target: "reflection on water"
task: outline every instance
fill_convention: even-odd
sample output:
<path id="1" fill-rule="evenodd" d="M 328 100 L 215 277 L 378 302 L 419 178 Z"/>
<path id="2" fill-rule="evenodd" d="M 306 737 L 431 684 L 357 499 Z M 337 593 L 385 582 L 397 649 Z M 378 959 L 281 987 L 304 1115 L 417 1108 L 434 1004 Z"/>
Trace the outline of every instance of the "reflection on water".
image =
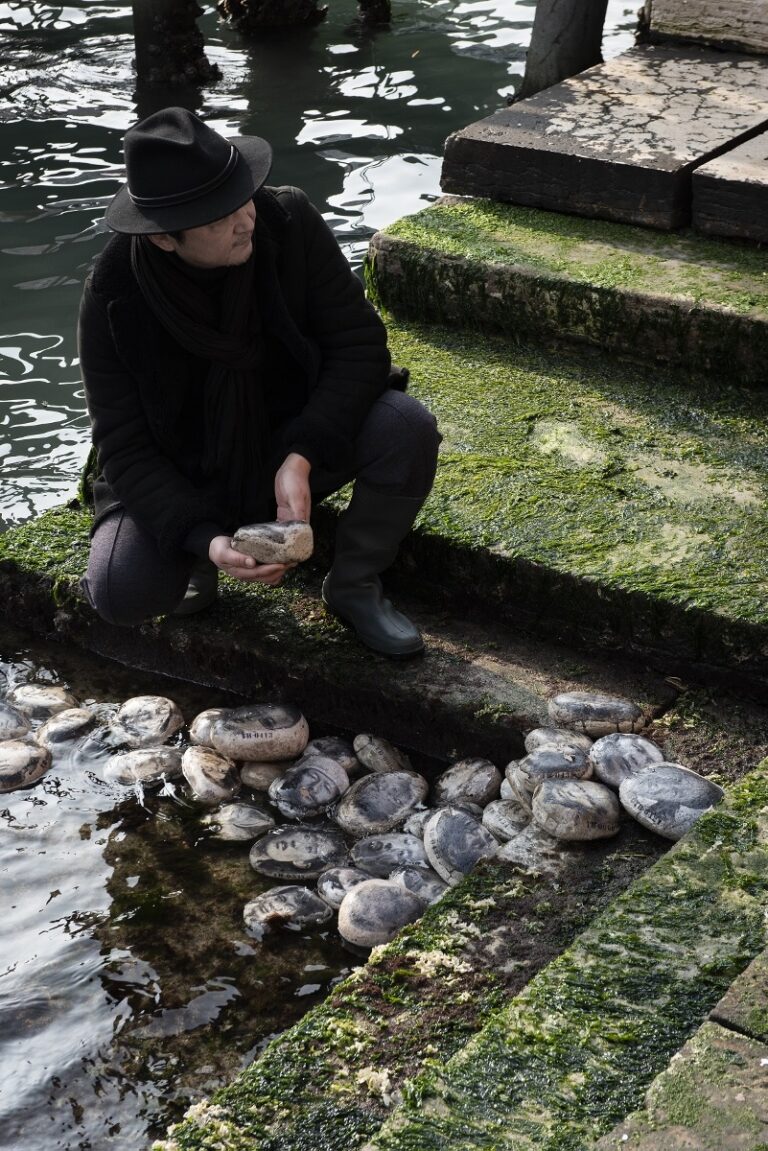
<path id="1" fill-rule="evenodd" d="M 0 946 L 0 1151 L 90 1148 L 136 1150 L 189 1100 L 208 1092 L 332 986 L 350 963 L 329 938 L 284 936 L 257 949 L 240 928 L 241 906 L 261 888 L 242 853 L 199 845 L 200 829 L 187 808 L 171 800 L 126 801 L 94 773 L 60 766 L 32 790 L 0 796 L 0 887 L 4 926 Z M 0 524 L 18 523 L 72 496 L 89 440 L 75 346 L 75 319 L 84 276 L 104 241 L 102 212 L 121 181 L 120 141 L 127 126 L 168 99 L 134 90 L 130 8 L 80 1 L 67 6 L 0 2 L 0 300 L 0 478 Z M 534 0 L 395 0 L 391 30 L 366 31 L 353 19 L 354 0 L 345 0 L 317 28 L 246 45 L 207 8 L 201 21 L 211 57 L 225 78 L 202 94 L 175 92 L 170 100 L 189 104 L 223 132 L 265 134 L 276 146 L 272 182 L 301 185 L 321 209 L 356 267 L 374 230 L 422 207 L 439 194 L 440 157 L 446 135 L 502 105 L 521 78 Z M 0 680 L 69 679 L 79 698 L 108 701 L 166 687 L 103 669 L 27 651 L 0 635 Z M 637 0 L 610 0 L 604 52 L 612 56 L 630 46 Z M 189 690 L 179 701 L 186 715 L 227 700 Z"/>
<path id="2" fill-rule="evenodd" d="M 136 93 L 132 65 L 133 46 L 129 5 L 111 6 L 81 0 L 68 6 L 0 2 L 0 157 L 0 262 L 2 410 L 0 524 L 18 523 L 72 495 L 89 439 L 76 360 L 75 321 L 83 278 L 104 240 L 101 216 L 121 180 L 120 137 L 135 119 L 170 101 L 187 103 L 225 133 L 262 133 L 276 145 L 272 182 L 302 185 L 324 212 L 353 264 L 359 265 L 371 234 L 400 216 L 418 210 L 437 195 L 443 141 L 450 132 L 502 106 L 521 78 L 534 7 L 532 0 L 396 0 L 390 30 L 367 30 L 354 19 L 354 0 L 334 4 L 325 23 L 290 35 L 275 33 L 258 42 L 246 44 L 207 7 L 201 20 L 210 58 L 220 66 L 224 79 L 204 92 Z M 637 0 L 610 0 L 604 50 L 611 56 L 631 45 Z"/>

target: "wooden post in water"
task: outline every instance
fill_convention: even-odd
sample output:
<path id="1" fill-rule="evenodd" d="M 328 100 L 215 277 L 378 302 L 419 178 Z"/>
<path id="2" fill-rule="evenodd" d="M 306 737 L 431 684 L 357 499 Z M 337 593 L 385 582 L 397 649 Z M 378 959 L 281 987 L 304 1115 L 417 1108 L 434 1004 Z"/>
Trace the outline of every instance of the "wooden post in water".
<path id="1" fill-rule="evenodd" d="M 188 86 L 210 83 L 222 78 L 218 65 L 210 63 L 205 53 L 203 36 L 197 26 L 197 18 L 203 11 L 195 0 L 132 0 L 134 31 L 136 51 L 135 66 L 139 82 L 154 85 Z"/>
<path id="2" fill-rule="evenodd" d="M 535 15 L 523 82 L 517 98 L 524 98 L 553 85 L 594 65 L 602 62 L 602 35 L 608 0 L 538 0 Z"/>

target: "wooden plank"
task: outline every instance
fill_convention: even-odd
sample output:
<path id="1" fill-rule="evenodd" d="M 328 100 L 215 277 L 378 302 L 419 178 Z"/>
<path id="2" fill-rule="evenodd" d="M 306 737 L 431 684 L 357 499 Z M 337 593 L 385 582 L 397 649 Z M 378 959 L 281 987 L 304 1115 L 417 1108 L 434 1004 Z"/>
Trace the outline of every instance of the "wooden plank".
<path id="1" fill-rule="evenodd" d="M 768 125 L 768 66 L 762 58 L 693 47 L 650 46 L 637 47 L 617 58 L 506 108 L 452 135 L 447 141 L 442 177 L 443 191 L 482 196 L 553 210 L 671 229 L 690 222 L 691 170 Z"/>
<path id="2" fill-rule="evenodd" d="M 659 40 L 673 38 L 712 44 L 739 51 L 768 54 L 768 0 L 651 0 L 650 27 L 651 38 Z"/>
<path id="3" fill-rule="evenodd" d="M 763 133 L 701 167 L 693 175 L 693 227 L 705 234 L 745 239 L 762 242 L 768 241 L 768 133 Z"/>

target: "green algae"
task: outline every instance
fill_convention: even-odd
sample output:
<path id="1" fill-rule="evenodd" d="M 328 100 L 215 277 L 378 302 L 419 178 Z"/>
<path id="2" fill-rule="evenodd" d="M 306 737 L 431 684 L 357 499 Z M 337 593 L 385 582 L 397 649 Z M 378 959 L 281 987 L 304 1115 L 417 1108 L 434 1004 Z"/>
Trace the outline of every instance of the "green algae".
<path id="1" fill-rule="evenodd" d="M 735 977 L 765 945 L 768 896 L 768 846 L 763 825 L 761 837 L 724 830 L 724 819 L 748 824 L 768 819 L 762 800 L 768 776 L 768 760 L 744 787 L 737 786 L 723 809 L 704 816 L 691 834 L 611 905 L 565 954 L 540 973 L 508 1007 L 494 1017 L 475 1040 L 438 1070 L 424 1072 L 405 1095 L 403 1105 L 368 1146 L 377 1151 L 430 1151 L 445 1148 L 505 1148 L 565 1151 L 588 1144 L 637 1106 L 647 1085 L 692 1032 Z"/>
<path id="2" fill-rule="evenodd" d="M 56 508 L 45 512 L 35 519 L 0 534 L 0 564 L 6 571 L 20 565 L 27 571 L 37 576 L 49 576 L 61 582 L 62 591 L 67 581 L 80 576 L 85 570 L 90 543 L 89 538 L 92 516 L 78 506 Z"/>

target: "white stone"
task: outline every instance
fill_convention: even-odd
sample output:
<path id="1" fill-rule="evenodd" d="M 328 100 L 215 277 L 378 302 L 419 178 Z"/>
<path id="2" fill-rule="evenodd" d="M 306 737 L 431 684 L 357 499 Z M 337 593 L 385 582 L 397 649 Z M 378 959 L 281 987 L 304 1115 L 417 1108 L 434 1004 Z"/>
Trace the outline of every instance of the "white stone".
<path id="1" fill-rule="evenodd" d="M 724 794 L 722 788 L 680 764 L 663 762 L 652 765 L 620 783 L 619 794 L 622 805 L 642 825 L 671 840 L 678 840 L 691 829 L 702 813 L 720 802 Z"/>
<path id="2" fill-rule="evenodd" d="M 210 740 L 214 748 L 223 754 L 240 761 L 274 761 L 293 759 L 303 752 L 309 737 L 309 728 L 306 720 L 296 706 L 286 704 L 254 704 L 230 710 L 211 724 Z"/>
<path id="3" fill-rule="evenodd" d="M 246 927 L 251 935 L 260 940 L 269 932 L 283 926 L 300 927 L 319 925 L 329 922 L 333 915 L 332 908 L 307 887 L 287 885 L 273 888 L 259 895 L 245 905 L 243 916 Z"/>
<path id="4" fill-rule="evenodd" d="M 399 884 L 388 880 L 370 879 L 352 888 L 344 898 L 338 912 L 338 929 L 343 938 L 353 945 L 363 948 L 371 948 L 391 941 L 402 927 L 418 919 L 424 911 L 424 901 L 416 895 Z"/>
<path id="5" fill-rule="evenodd" d="M 482 758 L 465 758 L 456 762 L 440 775 L 435 782 L 433 789 L 434 802 L 439 805 L 469 802 L 476 804 L 481 808 L 498 796 L 502 778 L 502 774 L 490 760 Z"/>
<path id="6" fill-rule="evenodd" d="M 139 783 L 143 785 L 151 785 L 159 783 L 166 779 L 178 777 L 181 773 L 182 757 L 178 749 L 166 747 L 136 749 L 126 753 L 112 755 L 105 764 L 103 770 L 104 778 L 109 782 L 129 786 Z"/>
<path id="7" fill-rule="evenodd" d="M 296 563 L 304 561 L 313 554 L 313 533 L 310 524 L 303 521 L 277 521 L 241 526 L 232 537 L 232 548 L 255 559 L 262 564 L 274 564 Z"/>
<path id="8" fill-rule="evenodd" d="M 377 773 L 386 773 L 413 769 L 409 757 L 385 739 L 366 733 L 356 735 L 353 741 L 353 748 L 360 763 L 371 771 Z"/>
<path id="9" fill-rule="evenodd" d="M 594 779 L 617 790 L 623 781 L 654 763 L 664 762 L 664 754 L 658 746 L 643 736 L 619 733 L 613 733 L 602 737 L 595 742 L 589 753 Z"/>
<path id="10" fill-rule="evenodd" d="M 620 825 L 620 807 L 615 793 L 603 785 L 590 780 L 558 780 L 548 780 L 539 786 L 533 795 L 532 808 L 533 820 L 546 832 L 558 839 L 569 841 L 579 841 L 610 837 L 618 833 Z"/>
<path id="11" fill-rule="evenodd" d="M 199 802 L 210 805 L 215 805 L 232 799 L 241 788 L 240 776 L 232 760 L 213 749 L 197 744 L 186 749 L 182 757 L 182 773 L 195 797 Z"/>
<path id="12" fill-rule="evenodd" d="M 114 718 L 113 725 L 117 732 L 121 733 L 129 746 L 135 748 L 156 746 L 163 743 L 184 726 L 184 718 L 174 701 L 166 697 L 149 695 L 130 698 L 119 709 Z"/>
<path id="13" fill-rule="evenodd" d="M 28 786 L 38 781 L 50 767 L 51 763 L 50 751 L 38 744 L 15 739 L 0 741 L 0 792 L 7 792 Z"/>
<path id="14" fill-rule="evenodd" d="M 637 704 L 624 698 L 597 693 L 575 691 L 556 695 L 548 704 L 549 717 L 556 726 L 575 729 L 594 737 L 598 737 L 613 732 L 637 732 L 644 724 L 643 713 Z"/>
<path id="15" fill-rule="evenodd" d="M 77 699 L 70 691 L 60 686 L 37 683 L 27 683 L 16 686 L 7 693 L 7 702 L 31 719 L 46 719 L 61 711 L 79 706 Z"/>
<path id="16" fill-rule="evenodd" d="M 457 807 L 446 807 L 438 810 L 427 823 L 424 830 L 424 845 L 429 862 L 440 877 L 450 884 L 455 886 L 482 858 L 492 858 L 498 847 L 498 843 L 482 824 L 470 814 Z"/>

